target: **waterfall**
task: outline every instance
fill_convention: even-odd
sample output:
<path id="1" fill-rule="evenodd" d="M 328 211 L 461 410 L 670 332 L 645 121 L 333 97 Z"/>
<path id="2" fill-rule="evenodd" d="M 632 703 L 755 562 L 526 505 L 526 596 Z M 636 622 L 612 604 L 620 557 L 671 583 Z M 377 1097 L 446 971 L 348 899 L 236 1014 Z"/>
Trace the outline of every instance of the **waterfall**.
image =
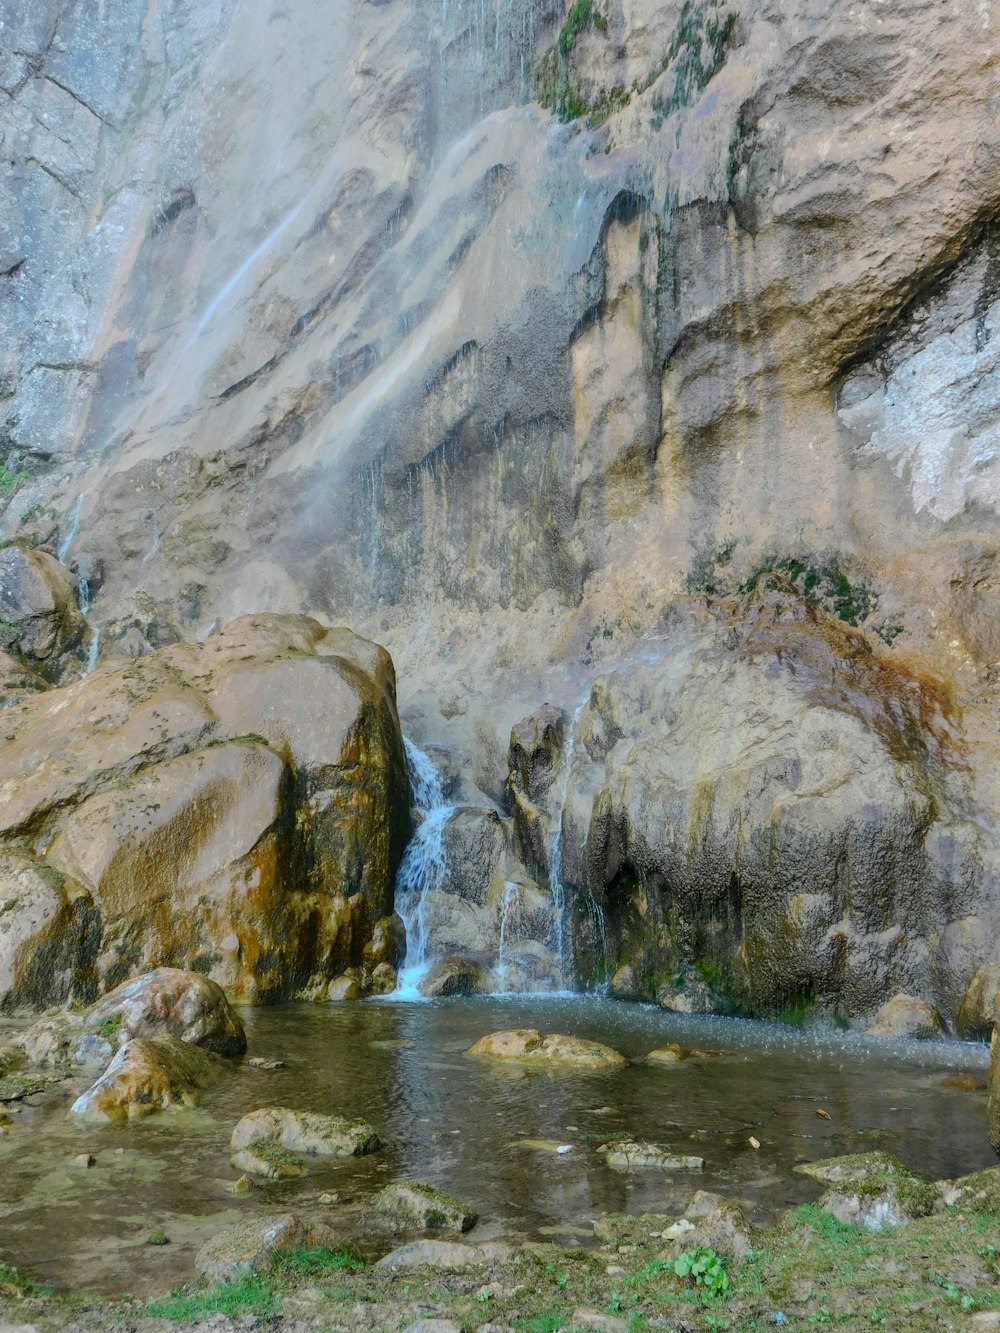
<path id="1" fill-rule="evenodd" d="M 444 830 L 456 807 L 446 804 L 440 778 L 428 756 L 408 738 L 404 738 L 407 768 L 413 794 L 413 803 L 421 822 L 405 848 L 397 874 L 395 888 L 395 909 L 405 925 L 407 944 L 406 965 L 400 970 L 396 993 L 399 998 L 420 998 L 419 983 L 430 968 L 427 895 L 441 886 L 447 866 L 447 856 L 444 844 Z"/>
<path id="2" fill-rule="evenodd" d="M 565 931 L 565 897 L 562 879 L 563 857 L 563 828 L 566 806 L 568 800 L 577 726 L 582 710 L 588 700 L 584 699 L 575 710 L 566 740 L 563 774 L 559 798 L 555 811 L 555 818 L 549 856 L 549 887 L 556 913 L 555 932 L 560 986 L 566 984 Z"/>
<path id="3" fill-rule="evenodd" d="M 88 647 L 86 662 L 86 674 L 90 674 L 96 666 L 99 654 L 100 638 L 100 631 L 90 623 L 89 614 L 91 603 L 91 593 L 89 581 L 84 576 L 79 576 L 77 581 L 79 609 L 90 630 L 91 635 Z"/>
<path id="4" fill-rule="evenodd" d="M 506 968 L 505 949 L 507 937 L 512 925 L 520 917 L 520 888 L 515 882 L 506 881 L 501 900 L 497 965 L 496 972 L 500 985 L 500 993 L 505 993 L 503 984 L 506 976 Z"/>
<path id="5" fill-rule="evenodd" d="M 65 536 L 57 549 L 57 557 L 60 563 L 64 563 L 67 555 L 78 532 L 83 504 L 86 497 L 86 491 L 81 491 L 69 515 L 69 524 Z"/>

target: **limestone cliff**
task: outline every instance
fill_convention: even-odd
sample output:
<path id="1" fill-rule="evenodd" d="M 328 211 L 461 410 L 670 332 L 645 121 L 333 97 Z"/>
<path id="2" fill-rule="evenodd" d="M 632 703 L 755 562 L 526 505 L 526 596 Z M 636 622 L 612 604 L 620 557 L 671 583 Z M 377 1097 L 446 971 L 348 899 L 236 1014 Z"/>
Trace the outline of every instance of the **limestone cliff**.
<path id="1" fill-rule="evenodd" d="M 87 582 L 103 652 L 134 651 L 196 636 L 250 608 L 326 613 L 380 639 L 396 659 L 404 718 L 421 739 L 450 747 L 472 798 L 506 804 L 509 728 L 547 701 L 597 728 L 616 672 L 650 679 L 625 712 L 700 716 L 702 675 L 676 667 L 703 652 L 709 630 L 670 608 L 726 602 L 738 644 L 763 571 L 773 570 L 833 633 L 857 629 L 872 666 L 856 670 L 858 647 L 831 649 L 823 689 L 848 689 L 869 739 L 828 743 L 789 713 L 788 658 L 750 653 L 740 699 L 763 695 L 761 722 L 739 715 L 685 739 L 712 772 L 755 746 L 819 766 L 815 791 L 854 771 L 871 743 L 905 809 L 905 850 L 877 860 L 891 884 L 852 939 L 897 929 L 923 942 L 898 974 L 948 1008 L 976 966 L 996 955 L 992 864 L 997 843 L 997 350 L 998 77 L 1000 16 L 991 0 L 947 8 L 916 0 L 862 7 L 816 0 L 514 0 L 354 3 L 175 4 L 0 3 L 0 137 L 12 184 L 0 200 L 0 435 L 8 496 L 4 530 L 59 551 Z M 569 804 L 599 801 L 580 828 L 622 828 L 613 744 L 601 745 L 609 793 L 595 773 L 570 784 Z M 827 900 L 821 935 L 855 899 L 827 885 L 828 829 L 786 887 Z M 947 717 L 948 762 L 920 778 L 938 733 L 907 681 Z M 746 813 L 755 761 L 738 760 L 725 810 Z M 706 825 L 705 805 L 686 796 L 674 810 L 690 843 Z M 944 879 L 933 868 L 957 825 L 963 850 Z M 732 844 L 707 897 L 729 894 Z M 655 893 L 684 897 L 661 857 Z M 609 880 L 591 866 L 578 887 L 601 894 Z M 627 835 L 614 854 L 638 874 Z M 844 1003 L 871 1008 L 864 986 Z M 668 782 L 697 786 L 693 767 Z M 847 808 L 865 806 L 859 778 Z"/>

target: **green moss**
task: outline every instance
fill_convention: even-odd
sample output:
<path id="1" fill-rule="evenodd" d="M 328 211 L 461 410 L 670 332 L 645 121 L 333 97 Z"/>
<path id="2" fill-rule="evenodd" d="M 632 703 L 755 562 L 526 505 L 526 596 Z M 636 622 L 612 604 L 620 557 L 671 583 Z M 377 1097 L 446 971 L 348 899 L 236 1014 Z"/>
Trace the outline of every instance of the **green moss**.
<path id="1" fill-rule="evenodd" d="M 587 28 L 592 25 L 603 31 L 607 28 L 607 20 L 595 10 L 592 0 L 573 0 L 565 22 L 560 32 L 557 43 L 560 54 L 566 57 L 573 48 L 579 35 Z"/>
<path id="2" fill-rule="evenodd" d="M 303 1157 L 283 1146 L 279 1141 L 263 1136 L 251 1140 L 246 1151 L 259 1159 L 277 1174 L 283 1169 L 301 1171 L 306 1167 Z"/>
<path id="3" fill-rule="evenodd" d="M 723 66 L 734 35 L 736 16 L 713 2 L 701 3 L 685 0 L 671 43 L 657 71 L 647 83 L 646 88 L 668 71 L 672 74 L 665 91 L 658 92 L 653 99 L 653 128 L 658 129 L 667 118 L 677 111 L 693 104 L 710 81 Z"/>
<path id="4" fill-rule="evenodd" d="M 99 1021 L 94 1027 L 95 1032 L 113 1042 L 116 1038 L 123 1021 L 123 1016 L 120 1012 L 108 1016 Z"/>

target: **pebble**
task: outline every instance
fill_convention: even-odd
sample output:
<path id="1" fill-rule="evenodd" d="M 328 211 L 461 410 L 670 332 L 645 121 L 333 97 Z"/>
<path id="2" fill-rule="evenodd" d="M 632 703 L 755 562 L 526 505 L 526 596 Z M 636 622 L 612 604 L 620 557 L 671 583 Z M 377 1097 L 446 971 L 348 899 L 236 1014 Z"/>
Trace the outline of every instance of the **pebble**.
<path id="1" fill-rule="evenodd" d="M 94 1167 L 97 1163 L 97 1158 L 92 1154 L 88 1153 L 84 1153 L 78 1155 L 71 1160 L 70 1165 L 76 1167 L 85 1169 Z"/>

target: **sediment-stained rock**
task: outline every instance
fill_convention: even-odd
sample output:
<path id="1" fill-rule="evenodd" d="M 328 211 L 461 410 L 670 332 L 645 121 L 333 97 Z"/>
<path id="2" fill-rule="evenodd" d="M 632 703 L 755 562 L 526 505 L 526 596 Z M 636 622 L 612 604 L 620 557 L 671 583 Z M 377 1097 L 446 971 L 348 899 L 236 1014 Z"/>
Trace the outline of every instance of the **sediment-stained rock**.
<path id="1" fill-rule="evenodd" d="M 469 1049 L 469 1054 L 479 1058 L 517 1061 L 546 1068 L 601 1072 L 615 1071 L 624 1067 L 629 1063 L 620 1053 L 601 1043 L 577 1037 L 560 1034 L 543 1035 L 535 1029 L 518 1029 L 497 1032 L 484 1036 Z"/>
<path id="2" fill-rule="evenodd" d="M 169 1035 L 224 1056 L 240 1055 L 246 1051 L 246 1037 L 242 1022 L 230 1005 L 221 988 L 208 977 L 174 968 L 158 968 L 122 984 L 96 1004 L 87 1016 L 89 1025 L 112 1024 L 130 1036 L 149 1037 Z"/>
<path id="3" fill-rule="evenodd" d="M 305 617 L 259 616 L 237 621 L 201 645 L 178 645 L 125 666 L 107 667 L 72 685 L 23 702 L 5 713 L 7 743 L 0 755 L 0 891 L 13 907 L 0 918 L 0 1004 L 39 1004 L 92 999 L 140 969 L 163 965 L 200 971 L 241 999 L 258 1001 L 293 995 L 324 995 L 327 982 L 350 966 L 361 966 L 375 927 L 391 913 L 393 877 L 407 829 L 408 795 L 390 661 L 384 651 L 344 630 L 327 630 Z"/>
<path id="4" fill-rule="evenodd" d="M 72 1113 L 82 1119 L 97 1122 L 141 1119 L 157 1112 L 195 1104 L 203 1092 L 221 1073 L 224 1066 L 220 1058 L 201 1048 L 170 1036 L 153 1038 L 133 1038 L 120 1048 L 103 1075 L 73 1103 Z"/>

